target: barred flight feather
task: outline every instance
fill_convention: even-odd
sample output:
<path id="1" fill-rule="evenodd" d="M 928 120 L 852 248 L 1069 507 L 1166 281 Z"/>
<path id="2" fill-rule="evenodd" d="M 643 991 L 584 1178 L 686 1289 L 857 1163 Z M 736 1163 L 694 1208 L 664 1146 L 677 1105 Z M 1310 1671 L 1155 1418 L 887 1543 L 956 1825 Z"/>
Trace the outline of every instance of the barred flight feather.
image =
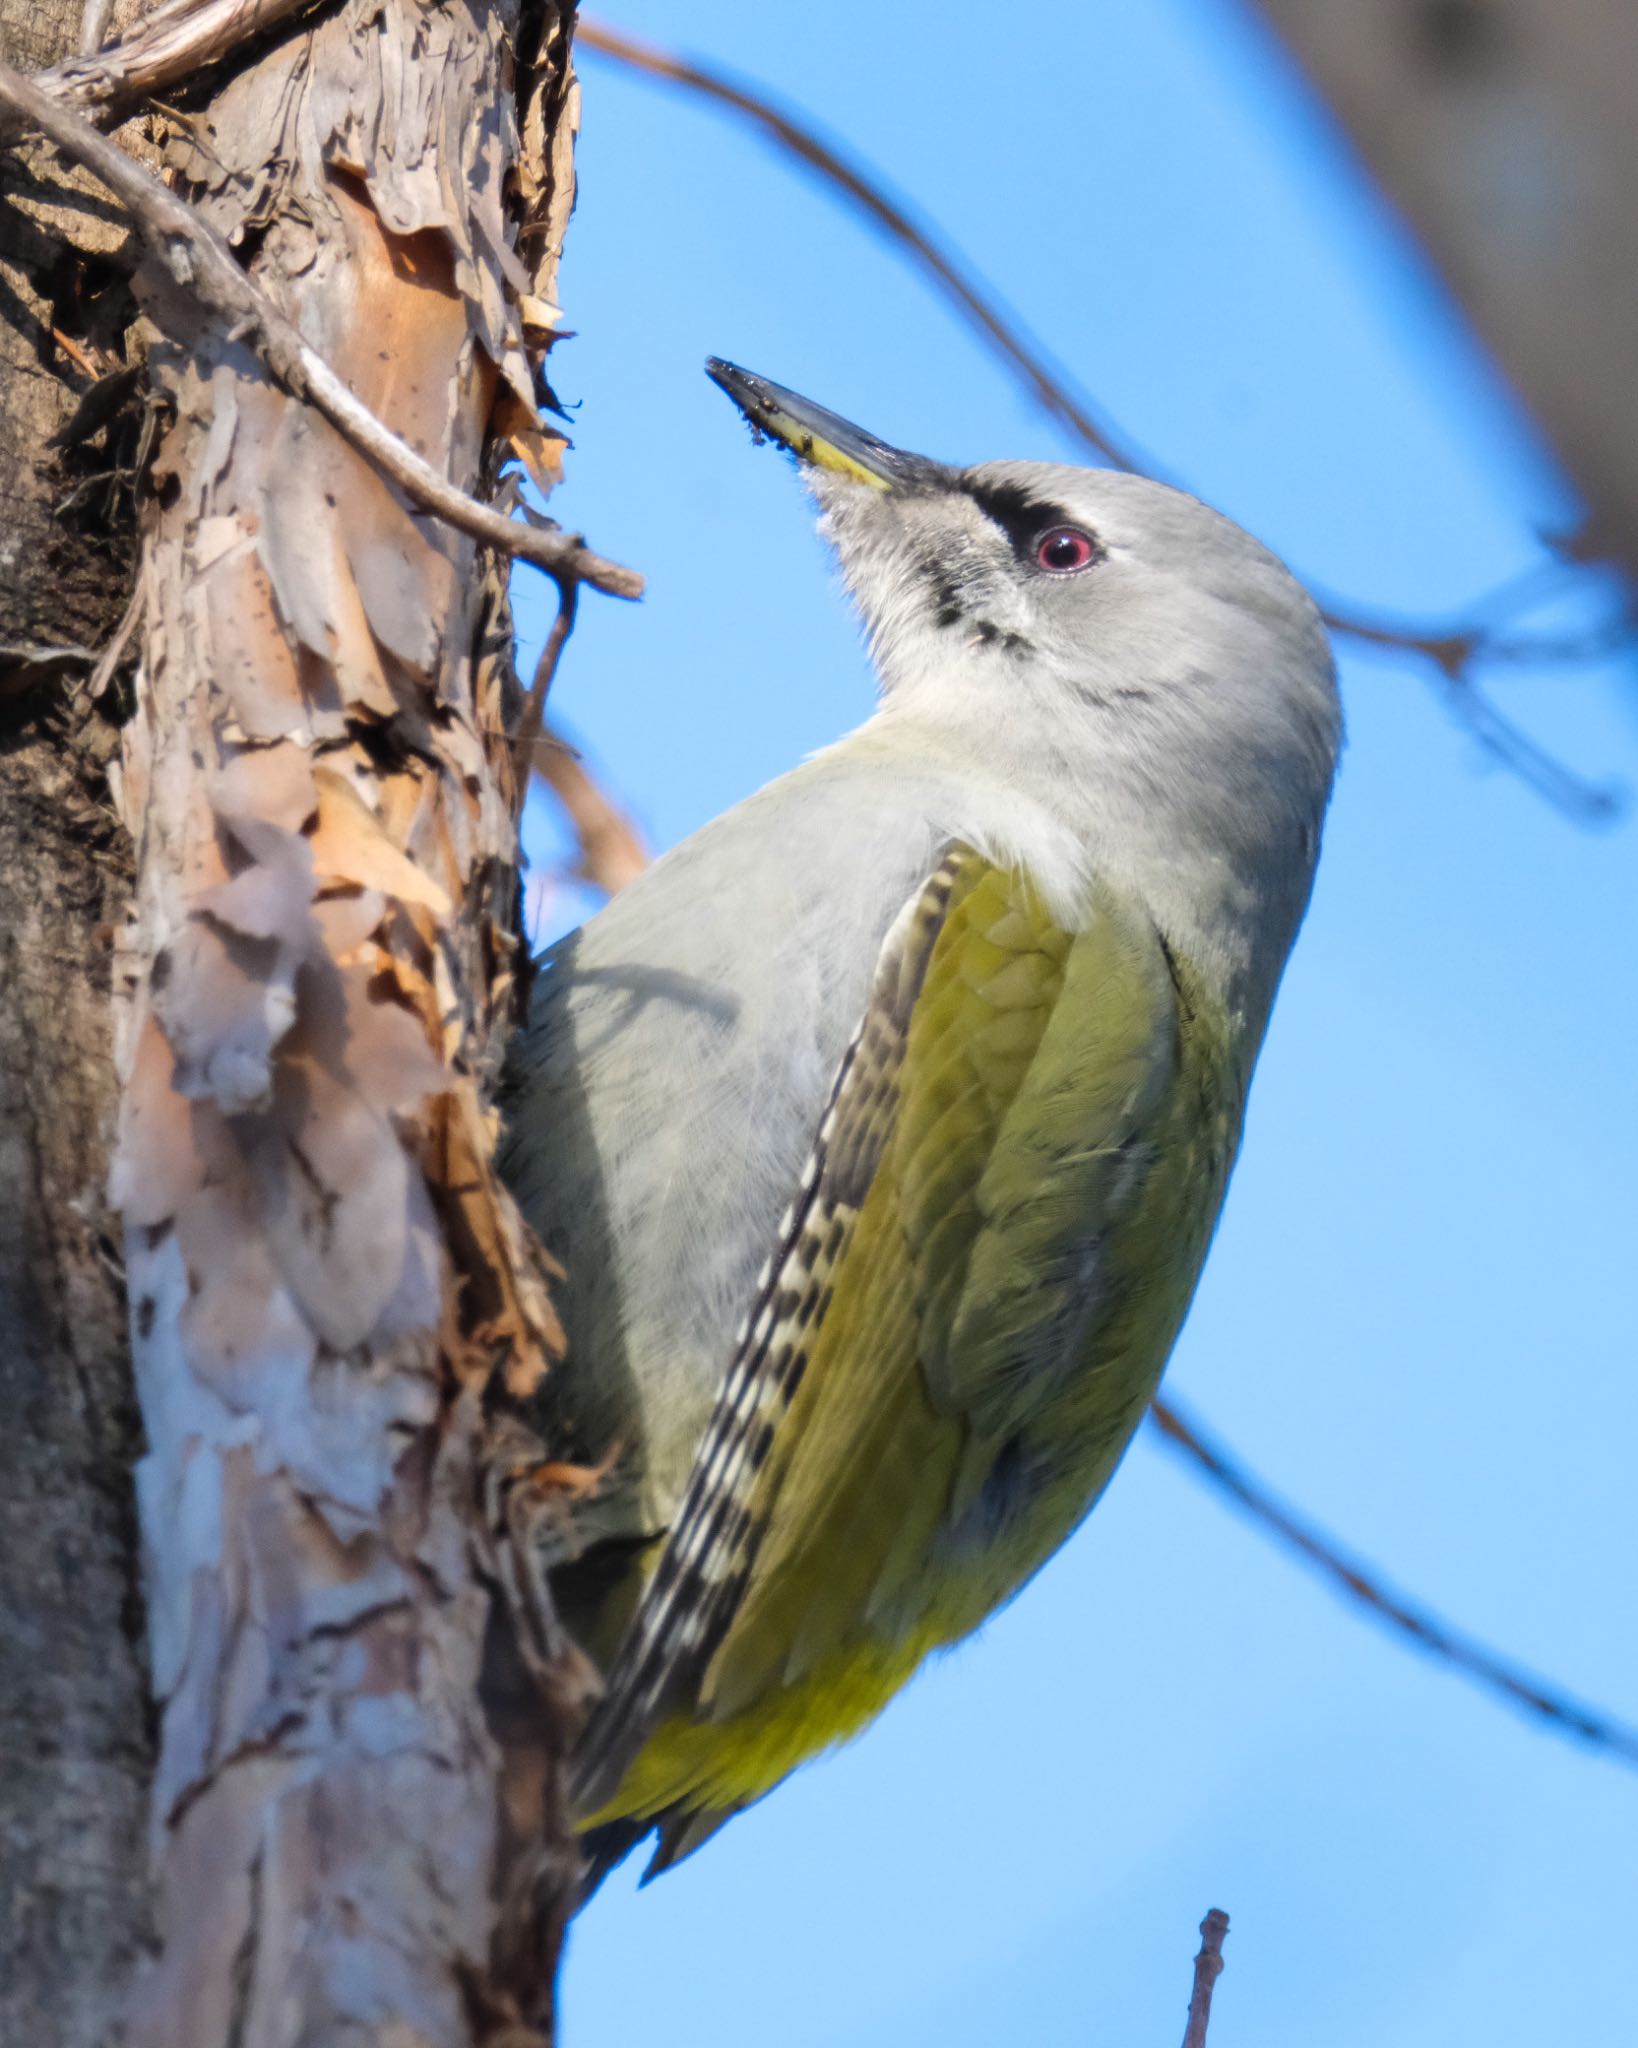
<path id="1" fill-rule="evenodd" d="M 831 1298 L 834 1269 L 892 1130 L 910 1016 L 959 880 L 985 865 L 970 848 L 953 844 L 916 895 L 909 899 L 884 940 L 866 1012 L 842 1061 L 794 1200 L 786 1212 L 694 1462 L 682 1506 L 577 1753 L 575 1795 L 580 1811 L 593 1811 L 609 1798 L 656 1719 L 701 1676 L 730 1621 L 754 1559 L 760 1528 L 750 1500 L 781 1419 L 791 1404 Z"/>

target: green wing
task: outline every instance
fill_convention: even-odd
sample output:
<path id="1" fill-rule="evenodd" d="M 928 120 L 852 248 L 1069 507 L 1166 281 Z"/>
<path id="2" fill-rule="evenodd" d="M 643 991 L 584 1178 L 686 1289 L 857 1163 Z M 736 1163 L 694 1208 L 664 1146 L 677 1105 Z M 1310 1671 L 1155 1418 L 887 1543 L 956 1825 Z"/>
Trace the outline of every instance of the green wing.
<path id="1" fill-rule="evenodd" d="M 929 1649 L 968 1632 L 1052 1551 L 1101 1489 L 1148 1400 L 1192 1289 L 1219 1199 L 1239 1107 L 1222 1100 L 1221 1033 L 1204 1032 L 1152 927 L 1106 900 L 1073 938 L 1056 927 L 1029 880 L 956 846 L 905 909 L 885 941 L 864 1022 L 843 1063 L 808 1166 L 697 1456 L 688 1491 L 580 1751 L 580 1802 L 608 1814 L 730 1809 L 760 1794 L 806 1754 L 869 1719 Z"/>

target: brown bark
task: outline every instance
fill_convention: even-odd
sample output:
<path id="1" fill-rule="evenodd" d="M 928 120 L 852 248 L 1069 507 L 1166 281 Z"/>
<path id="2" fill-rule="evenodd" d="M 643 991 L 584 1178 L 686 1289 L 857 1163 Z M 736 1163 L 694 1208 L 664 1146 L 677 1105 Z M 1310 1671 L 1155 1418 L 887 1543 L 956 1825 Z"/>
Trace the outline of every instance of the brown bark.
<path id="1" fill-rule="evenodd" d="M 75 754 L 37 720 L 0 706 L 0 1328 L 0 1707 L 0 2040 L 91 2048 L 105 2040 L 112 2006 L 146 1925 L 142 1844 L 151 1749 L 130 1466 L 142 1442 L 129 1377 L 116 1225 L 101 1200 L 114 1102 L 108 1007 L 108 937 L 125 895 L 118 833 L 87 791 Z"/>
<path id="2" fill-rule="evenodd" d="M 155 259 L 139 271 L 158 382 L 174 405 L 142 567 L 145 657 L 123 764 L 122 805 L 138 847 L 138 892 L 121 1037 L 126 1090 L 116 1184 L 127 1222 L 137 1369 L 152 1444 L 143 1479 L 162 1731 L 154 1816 L 163 1951 L 137 2006 L 133 2044 L 412 2040 L 430 2047 L 549 2026 L 552 1953 L 575 1864 L 556 1777 L 575 1672 L 503 1515 L 495 1405 L 532 1388 L 556 1340 L 550 1302 L 493 1167 L 485 1097 L 512 1021 L 516 884 L 503 566 L 408 506 Z M 356 396 L 464 493 L 491 476 L 498 449 L 533 433 L 532 345 L 562 223 L 540 130 L 522 155 L 513 100 L 515 47 L 548 38 L 529 105 L 560 105 L 567 54 L 559 18 L 360 0 L 246 66 L 170 153 L 199 206 Z M 523 227 L 536 231 L 534 280 L 508 251 Z"/>
<path id="3" fill-rule="evenodd" d="M 86 663 L 48 650 L 99 646 L 122 612 L 134 543 L 128 496 L 115 480 L 87 481 L 123 453 L 120 422 L 69 447 L 51 446 L 93 380 L 51 334 L 116 360 L 130 304 L 106 258 L 125 238 L 88 180 L 67 173 L 41 149 L 0 154 L 0 1331 L 0 1818 L 0 2040 L 98 2048 L 148 1926 L 142 1843 L 152 1748 L 131 1468 L 141 1443 L 126 1342 L 118 1227 L 102 1200 L 115 1107 L 109 1003 L 110 940 L 128 888 L 128 848 L 110 808 L 102 767 L 115 739 L 103 710 L 76 697 Z M 73 48 L 80 8 L 66 0 L 0 0 L 0 55 L 32 65 Z"/>
<path id="4" fill-rule="evenodd" d="M 0 1654 L 6 1671 L 5 1829 L 0 1833 L 0 2038 L 104 2041 L 158 1881 L 154 1954 L 127 2013 L 128 2039 L 205 2048 L 233 2041 L 464 2044 L 549 2034 L 555 1951 L 579 1866 L 558 1782 L 583 1670 L 530 1567 L 543 1452 L 518 1419 L 557 1343 L 540 1261 L 491 1168 L 488 1094 L 512 1020 L 520 965 L 507 566 L 422 513 L 296 398 L 191 290 L 172 243 L 157 242 L 135 273 L 139 334 L 166 424 L 145 495 L 129 720 L 116 734 L 81 652 L 109 639 L 131 580 L 117 479 L 63 511 L 73 469 L 112 466 L 111 441 L 45 446 L 81 392 L 119 357 L 130 302 L 97 297 L 117 277 L 65 248 L 58 187 L 90 194 L 74 239 L 125 240 L 97 185 L 25 143 L 8 167 L 4 430 L 10 435 L 0 686 L 0 1291 L 13 1422 L 1 1456 Z M 559 446 L 535 416 L 571 189 L 569 7 L 351 0 L 245 60 L 162 134 L 173 178 L 236 248 L 257 283 L 383 423 L 461 492 L 485 496 L 508 455 L 549 484 Z M 145 1547 L 155 1710 L 148 1703 L 130 1464 L 142 1444 L 124 1341 L 118 1230 L 103 1202 L 115 1091 L 110 1067 L 110 996 L 123 1096 L 114 1166 L 146 1442 L 137 1488 Z M 52 39 L 12 38 L 3 53 L 33 68 L 71 47 L 79 8 L 60 8 Z"/>
<path id="5" fill-rule="evenodd" d="M 1638 358 L 1638 125 L 1638 11 L 1622 0 L 1261 0 L 1263 10 L 1289 43 L 1431 255 L 1492 353 L 1555 446 L 1590 507 L 1588 551 L 1609 554 L 1638 576 L 1638 413 L 1629 401 L 1633 367 Z"/>

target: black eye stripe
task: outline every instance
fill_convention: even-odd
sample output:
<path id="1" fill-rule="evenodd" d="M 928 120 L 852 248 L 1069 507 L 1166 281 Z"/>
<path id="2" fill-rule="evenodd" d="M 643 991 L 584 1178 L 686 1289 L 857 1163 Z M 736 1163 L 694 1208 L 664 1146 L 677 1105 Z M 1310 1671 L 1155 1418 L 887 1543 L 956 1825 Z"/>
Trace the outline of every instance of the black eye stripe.
<path id="1" fill-rule="evenodd" d="M 1067 514 L 1057 508 L 1042 504 L 1015 486 L 995 484 L 972 487 L 972 495 L 982 511 L 1006 533 L 1015 546 L 1022 548 L 1044 527 L 1053 524 L 1069 523 Z"/>
<path id="2" fill-rule="evenodd" d="M 1062 507 L 1037 500 L 1016 486 L 998 484 L 970 485 L 972 497 L 983 513 L 1005 532 L 1015 552 L 1027 565 L 1034 566 L 1034 550 L 1040 539 L 1054 527 L 1065 526 L 1085 533 L 1100 557 L 1104 551 L 1096 534 L 1072 513 Z"/>

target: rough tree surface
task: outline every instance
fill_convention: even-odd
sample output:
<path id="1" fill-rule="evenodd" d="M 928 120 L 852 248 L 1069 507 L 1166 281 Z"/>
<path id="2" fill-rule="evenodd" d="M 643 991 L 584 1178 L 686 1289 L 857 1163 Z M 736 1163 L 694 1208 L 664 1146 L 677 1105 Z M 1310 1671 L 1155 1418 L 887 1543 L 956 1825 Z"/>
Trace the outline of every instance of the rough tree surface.
<path id="1" fill-rule="evenodd" d="M 41 650 L 99 647 L 116 627 L 129 585 L 134 545 L 128 494 L 95 475 L 112 461 L 104 432 L 54 446 L 95 377 L 53 340 L 53 327 L 117 361 L 130 301 L 106 260 L 126 239 L 92 182 L 31 145 L 0 151 L 0 1331 L 0 1899 L 0 2041 L 97 2048 L 147 1926 L 143 1839 L 152 1744 L 131 1468 L 142 1447 L 126 1344 L 118 1226 L 103 1200 L 115 1103 L 109 988 L 112 934 L 129 895 L 129 850 L 108 805 L 102 766 L 118 739 L 111 722 L 74 691 L 87 663 Z M 38 67 L 71 49 L 80 24 L 78 0 L 0 0 L 0 55 Z"/>
<path id="2" fill-rule="evenodd" d="M 504 567 L 414 512 L 198 308 L 172 266 L 148 256 L 132 281 L 143 319 L 92 365 L 145 352 L 162 428 L 143 499 L 129 709 L 109 771 L 125 834 L 64 729 L 76 718 L 108 753 L 110 692 L 47 690 L 38 660 L 7 734 L 28 757 L 0 828 L 1 946 L 27 956 L 0 998 L 0 1089 L 18 1098 L 0 1204 L 0 1297 L 25 1336 L 4 1361 L 38 1448 L 6 1491 L 6 1649 L 43 1642 L 17 1714 L 20 1751 L 59 1741 L 67 1762 L 26 1779 L 6 1938 L 21 1942 L 9 2038 L 99 2041 L 142 1929 L 143 1861 L 156 1876 L 154 1944 L 127 2021 L 134 2044 L 453 2043 L 549 2032 L 551 1967 L 575 1864 L 556 1779 L 579 1672 L 523 1566 L 541 1451 L 513 1420 L 559 1342 L 543 1272 L 492 1170 L 488 1093 L 512 1019 L 518 966 L 510 645 Z M 512 454 L 549 485 L 559 446 L 536 426 L 537 375 L 556 317 L 549 297 L 572 189 L 567 10 L 351 0 L 193 95 L 152 132 L 176 181 L 364 401 L 460 488 L 481 493 Z M 99 1201 L 110 1119 L 109 964 L 121 1101 L 111 1188 L 120 1213 L 145 1451 L 138 1468 L 158 1755 L 153 1755 L 126 1463 L 139 1445 L 120 1339 L 117 1240 Z M 84 577 L 84 603 L 25 593 L 2 637 L 17 646 L 105 642 L 126 596 L 119 563 Z M 52 457 L 31 545 L 85 559 L 52 519 L 64 487 Z M 6 422 L 21 447 L 74 406 L 73 388 Z M 68 20 L 48 48 L 8 41 L 7 55 L 37 66 L 72 42 Z M 49 306 L 22 344 L 42 359 Z M 24 285 L 47 302 L 39 251 Z"/>

